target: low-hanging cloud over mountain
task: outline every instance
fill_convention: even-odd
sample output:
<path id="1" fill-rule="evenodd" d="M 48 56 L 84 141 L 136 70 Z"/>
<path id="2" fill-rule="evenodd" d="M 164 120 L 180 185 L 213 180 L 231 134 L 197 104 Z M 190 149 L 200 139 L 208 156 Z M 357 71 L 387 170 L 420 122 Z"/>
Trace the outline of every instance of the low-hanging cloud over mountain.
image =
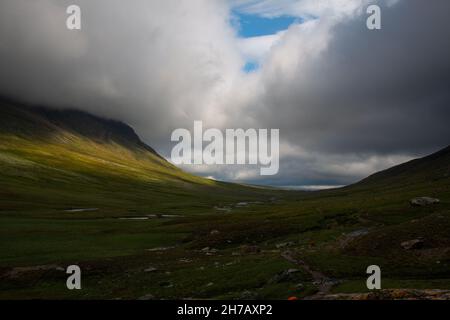
<path id="1" fill-rule="evenodd" d="M 192 127 L 194 120 L 203 120 L 205 126 L 221 128 L 280 128 L 280 173 L 273 177 L 260 177 L 258 167 L 203 166 L 186 168 L 214 178 L 283 185 L 338 185 L 350 183 L 378 170 L 448 145 L 450 109 L 450 29 L 447 24 L 450 2 L 443 0 L 387 0 L 383 1 L 349 0 L 298 1 L 244 0 L 215 1 L 207 0 L 167 0 L 163 1 L 83 0 L 3 0 L 0 5 L 0 95 L 16 97 L 31 103 L 61 108 L 75 107 L 100 115 L 125 121 L 134 127 L 146 142 L 166 156 L 170 155 L 172 129 Z M 271 18 L 289 15 L 300 19 L 286 30 L 268 36 L 249 38 L 240 37 L 233 19 L 236 11 Z M 382 30 L 371 31 L 366 28 L 366 7 L 374 2 L 382 7 Z M 72 3 L 82 8 L 82 31 L 70 31 L 65 27 L 66 9 Z M 242 71 L 248 57 L 259 61 L 259 69 L 249 73 Z"/>

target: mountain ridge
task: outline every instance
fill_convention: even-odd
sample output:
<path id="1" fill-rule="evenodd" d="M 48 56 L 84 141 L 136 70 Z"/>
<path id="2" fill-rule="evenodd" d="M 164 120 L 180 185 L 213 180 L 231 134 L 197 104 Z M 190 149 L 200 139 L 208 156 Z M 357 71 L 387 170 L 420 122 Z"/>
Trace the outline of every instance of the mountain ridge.
<path id="1" fill-rule="evenodd" d="M 177 208 L 177 196 L 188 198 L 200 206 L 208 202 L 208 208 L 226 198 L 242 200 L 258 200 L 262 197 L 266 197 L 269 191 L 248 186 L 227 183 L 196 176 L 186 172 L 175 166 L 161 156 L 152 148 L 144 143 L 130 126 L 119 121 L 104 119 L 78 110 L 59 110 L 0 102 L 0 164 L 2 168 L 2 190 L 0 190 L 0 206 L 12 209 L 34 206 L 37 202 L 46 207 L 107 207 L 111 209 L 115 206 L 128 208 L 151 207 L 151 201 L 159 202 L 165 207 Z M 124 203 L 117 204 L 119 200 Z"/>
<path id="2" fill-rule="evenodd" d="M 349 186 L 350 187 L 368 186 L 372 187 L 376 186 L 393 184 L 401 182 L 405 184 L 409 181 L 415 180 L 416 182 L 427 181 L 435 181 L 441 179 L 450 179 L 450 145 L 446 147 L 426 156 L 409 161 L 375 173 L 354 184 Z"/>
<path id="3" fill-rule="evenodd" d="M 98 142 L 109 142 L 113 141 L 128 147 L 132 146 L 144 149 L 161 157 L 155 150 L 141 140 L 133 128 L 124 122 L 100 117 L 87 112 L 76 109 L 56 109 L 39 106 L 33 106 L 23 105 L 12 102 L 7 102 L 0 100 L 0 131 L 7 132 L 18 133 L 19 126 L 17 122 L 21 124 L 20 128 L 26 128 L 30 129 L 30 122 L 40 126 L 40 129 L 36 126 L 31 134 L 43 135 L 61 130 L 65 130 L 74 134 L 81 135 Z M 22 125 L 25 120 L 28 124 Z M 30 131 L 21 133 L 30 133 Z"/>
<path id="4" fill-rule="evenodd" d="M 80 136 L 97 143 L 106 145 L 113 143 L 120 145 L 127 149 L 148 152 L 158 157 L 159 163 L 169 168 L 180 171 L 180 169 L 170 163 L 160 155 L 150 146 L 143 142 L 133 128 L 124 122 L 108 119 L 75 109 L 57 109 L 39 106 L 34 106 L 18 103 L 10 99 L 0 98 L 0 133 L 17 135 L 27 140 L 34 138 L 52 141 L 55 136 L 64 132 L 76 136 Z M 343 187 L 344 189 L 376 186 L 392 182 L 397 183 L 404 183 L 404 180 L 410 180 L 413 175 L 421 174 L 420 180 L 429 179 L 448 178 L 450 174 L 450 146 L 447 147 L 432 154 L 424 157 L 412 160 L 373 174 L 353 184 Z M 423 173 L 428 171 L 428 174 Z"/>

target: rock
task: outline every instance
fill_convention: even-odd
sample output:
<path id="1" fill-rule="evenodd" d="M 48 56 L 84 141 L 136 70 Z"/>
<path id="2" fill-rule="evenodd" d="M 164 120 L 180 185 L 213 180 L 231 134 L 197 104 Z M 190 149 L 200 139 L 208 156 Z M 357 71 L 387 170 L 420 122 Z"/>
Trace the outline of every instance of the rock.
<path id="1" fill-rule="evenodd" d="M 424 241 L 420 239 L 416 239 L 407 241 L 401 243 L 402 248 L 406 250 L 411 250 L 418 249 L 422 247 L 424 243 Z"/>
<path id="2" fill-rule="evenodd" d="M 286 272 L 288 273 L 286 274 L 290 274 L 288 275 L 300 272 L 300 270 L 298 269 L 288 269 Z"/>
<path id="3" fill-rule="evenodd" d="M 246 290 L 242 292 L 239 298 L 241 300 L 254 300 L 258 298 L 258 294 L 254 292 Z"/>
<path id="4" fill-rule="evenodd" d="M 154 252 L 165 251 L 170 250 L 176 248 L 173 246 L 169 247 L 160 247 L 148 249 L 145 250 L 149 252 Z"/>
<path id="5" fill-rule="evenodd" d="M 295 288 L 298 289 L 303 289 L 304 288 L 304 284 L 303 283 L 299 283 L 295 285 Z"/>
<path id="6" fill-rule="evenodd" d="M 369 231 L 368 229 L 361 229 L 354 231 L 346 235 L 351 238 L 355 238 L 366 235 L 370 232 Z"/>
<path id="7" fill-rule="evenodd" d="M 206 247 L 202 249 L 201 252 L 205 253 L 207 255 L 211 255 L 217 253 L 218 251 L 219 250 L 208 247 Z"/>
<path id="8" fill-rule="evenodd" d="M 339 244 L 341 248 L 342 249 L 346 248 L 351 242 L 358 238 L 368 234 L 370 230 L 366 229 L 358 229 L 360 230 L 356 230 L 347 234 L 343 234 L 343 235 L 339 240 Z"/>
<path id="9" fill-rule="evenodd" d="M 279 249 L 293 246 L 296 244 L 293 242 L 286 242 L 282 243 L 276 244 L 276 248 Z"/>
<path id="10" fill-rule="evenodd" d="M 418 197 L 420 198 L 415 198 L 410 200 L 410 204 L 413 206 L 426 207 L 424 206 L 432 205 L 440 203 L 440 200 L 435 198 L 427 197 Z"/>
<path id="11" fill-rule="evenodd" d="M 154 272 L 158 270 L 158 269 L 154 267 L 150 267 L 146 269 L 145 268 L 144 272 Z"/>
<path id="12" fill-rule="evenodd" d="M 273 284 L 285 282 L 294 280 L 294 274 L 300 272 L 300 270 L 296 269 L 289 269 L 275 275 L 274 277 L 269 280 L 269 284 Z"/>

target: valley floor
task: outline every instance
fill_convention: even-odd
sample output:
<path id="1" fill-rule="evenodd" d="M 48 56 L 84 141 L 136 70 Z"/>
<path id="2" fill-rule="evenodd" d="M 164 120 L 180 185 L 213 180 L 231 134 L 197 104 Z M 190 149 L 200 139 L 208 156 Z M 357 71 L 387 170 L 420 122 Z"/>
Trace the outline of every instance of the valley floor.
<path id="1" fill-rule="evenodd" d="M 0 299 L 193 299 L 287 299 L 291 297 L 314 299 L 365 299 L 367 266 L 375 264 L 382 268 L 382 289 L 417 289 L 412 293 L 396 294 L 401 298 L 448 297 L 448 292 L 431 295 L 419 294 L 419 289 L 450 289 L 450 218 L 448 194 L 441 194 L 441 204 L 422 208 L 411 207 L 408 201 L 410 194 L 406 193 L 403 200 L 387 199 L 382 195 L 370 196 L 364 191 L 349 194 L 344 190 L 319 193 L 288 193 L 271 200 L 249 201 L 245 204 L 223 203 L 211 207 L 208 214 L 203 207 L 198 213 L 169 212 L 164 216 L 157 211 L 137 212 L 133 210 L 124 215 L 117 212 L 65 210 L 34 213 L 1 212 L 1 226 Z M 74 263 L 82 268 L 82 291 L 67 291 L 65 268 Z M 408 250 L 404 249 L 401 243 L 420 238 L 424 245 Z"/>

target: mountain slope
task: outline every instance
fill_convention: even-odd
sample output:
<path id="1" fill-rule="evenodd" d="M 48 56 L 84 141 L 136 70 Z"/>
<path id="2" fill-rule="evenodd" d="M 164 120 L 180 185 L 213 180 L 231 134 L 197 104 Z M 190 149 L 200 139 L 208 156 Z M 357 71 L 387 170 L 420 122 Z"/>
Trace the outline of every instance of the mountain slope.
<path id="1" fill-rule="evenodd" d="M 405 186 L 411 183 L 415 184 L 425 182 L 437 182 L 441 180 L 448 180 L 450 177 L 450 146 L 428 156 L 410 161 L 374 174 L 366 178 L 353 186 L 355 187 L 364 186 L 372 188 L 378 186 L 401 185 Z"/>
<path id="2" fill-rule="evenodd" d="M 35 139 L 48 140 L 53 136 L 64 133 L 84 137 L 98 143 L 116 143 L 128 148 L 142 149 L 150 152 L 156 155 L 156 152 L 146 144 L 142 142 L 132 128 L 125 124 L 117 121 L 97 117 L 88 113 L 76 110 L 62 110 L 50 109 L 41 107 L 37 108 L 33 108 L 10 102 L 0 101 L 0 132 L 4 134 L 16 135 L 25 138 L 29 138 L 34 137 Z"/>
<path id="3" fill-rule="evenodd" d="M 43 108 L 30 108 L 16 104 L 4 102 L 0 106 L 0 164 L 2 169 L 1 178 L 0 204 L 3 210 L 34 207 L 45 208 L 96 207 L 133 210 L 142 206 L 148 209 L 152 202 L 157 203 L 152 207 L 177 207 L 177 203 L 181 204 L 178 197 L 191 199 L 193 195 L 208 195 L 204 197 L 196 197 L 198 202 L 207 202 L 210 209 L 210 202 L 219 202 L 221 198 L 241 196 L 260 197 L 262 192 L 246 187 L 217 182 L 188 174 L 177 168 L 158 155 L 153 149 L 142 142 L 131 127 L 117 121 L 102 119 L 83 112 L 72 110 L 55 110 Z"/>

